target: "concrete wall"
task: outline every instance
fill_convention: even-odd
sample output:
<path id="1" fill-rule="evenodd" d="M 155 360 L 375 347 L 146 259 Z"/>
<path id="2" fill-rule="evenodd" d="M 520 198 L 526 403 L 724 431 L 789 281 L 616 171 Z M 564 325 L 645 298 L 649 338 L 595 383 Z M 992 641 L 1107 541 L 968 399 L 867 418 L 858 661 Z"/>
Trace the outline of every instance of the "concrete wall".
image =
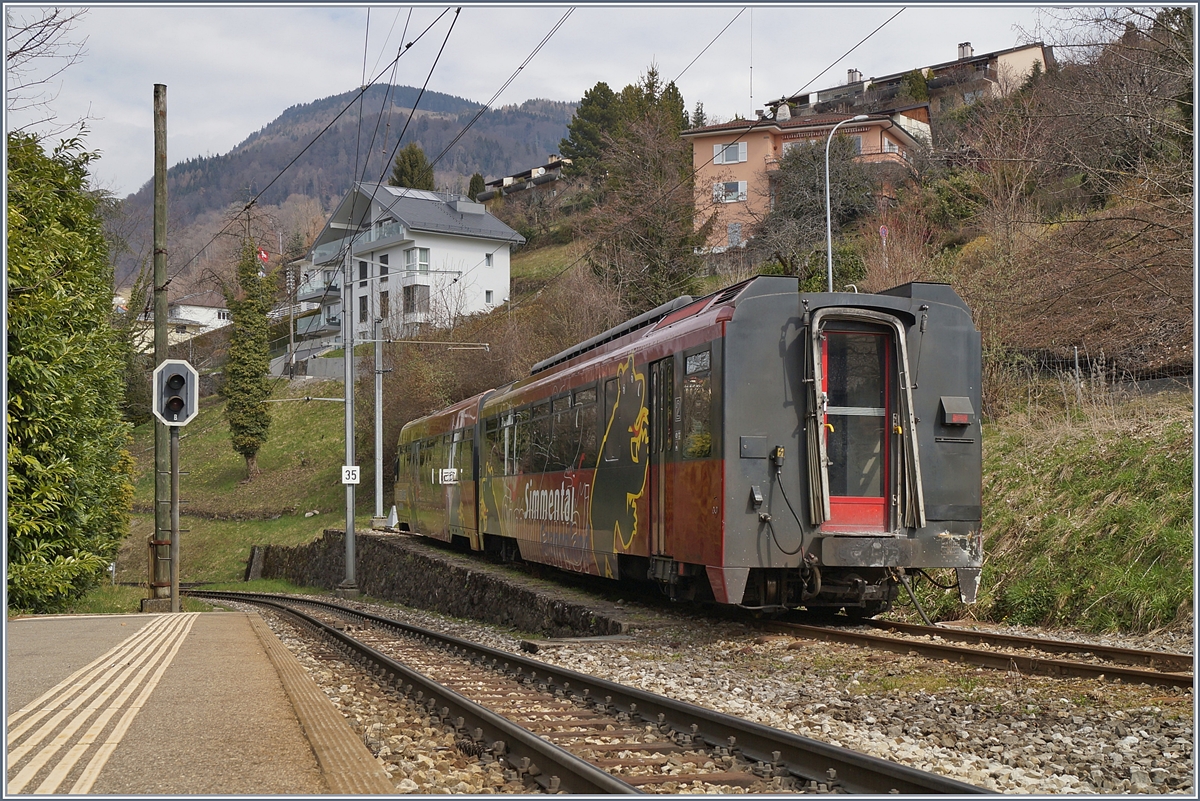
<path id="1" fill-rule="evenodd" d="M 407 535 L 357 533 L 356 538 L 356 578 L 359 589 L 369 596 L 450 615 L 513 627 L 519 631 L 554 637 L 622 634 L 622 622 L 597 612 L 596 606 L 552 586 L 535 586 L 543 583 L 478 557 L 444 550 L 415 540 Z M 307 545 L 294 547 L 266 546 L 261 555 L 261 578 L 285 579 L 295 584 L 334 589 L 344 578 L 344 540 L 342 531 L 326 529 L 321 538 Z M 257 547 L 251 560 L 257 559 Z M 252 564 L 256 575 L 259 566 Z"/>
<path id="2" fill-rule="evenodd" d="M 311 377 L 340 380 L 344 380 L 344 358 L 334 358 L 324 357 L 311 359 L 305 361 L 306 375 Z"/>

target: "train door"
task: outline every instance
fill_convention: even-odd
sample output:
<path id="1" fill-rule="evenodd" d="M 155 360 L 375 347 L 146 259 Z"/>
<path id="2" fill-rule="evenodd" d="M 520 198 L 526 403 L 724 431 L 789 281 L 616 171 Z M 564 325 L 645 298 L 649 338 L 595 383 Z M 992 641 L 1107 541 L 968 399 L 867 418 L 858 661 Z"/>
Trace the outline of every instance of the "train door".
<path id="1" fill-rule="evenodd" d="M 825 400 L 822 416 L 822 429 L 825 442 L 828 475 L 829 515 L 824 528 L 831 531 L 880 532 L 888 530 L 889 455 L 892 377 L 890 373 L 892 345 L 890 332 L 883 327 L 840 323 L 831 321 L 821 335 L 821 387 Z"/>
<path id="2" fill-rule="evenodd" d="M 669 496 L 667 472 L 671 454 L 674 450 L 676 436 L 675 414 L 674 357 L 668 357 L 650 365 L 649 412 L 650 416 L 649 471 L 650 514 L 650 555 L 655 556 L 671 556 L 667 551 L 667 504 Z"/>

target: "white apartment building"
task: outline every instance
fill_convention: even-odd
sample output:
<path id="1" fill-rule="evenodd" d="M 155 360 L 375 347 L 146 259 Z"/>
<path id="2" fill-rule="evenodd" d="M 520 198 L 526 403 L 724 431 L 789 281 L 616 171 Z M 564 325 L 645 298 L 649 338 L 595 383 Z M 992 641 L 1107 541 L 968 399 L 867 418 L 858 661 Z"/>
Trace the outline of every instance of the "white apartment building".
<path id="1" fill-rule="evenodd" d="M 351 312 L 356 341 L 371 339 L 374 319 L 382 318 L 385 333 L 394 336 L 415 324 L 445 325 L 461 315 L 487 311 L 508 300 L 510 281 L 510 249 L 526 240 L 486 210 L 482 204 L 457 196 L 378 184 L 358 183 L 337 206 L 308 254 L 312 266 L 303 279 L 296 301 L 321 303 L 320 322 L 306 326 L 305 336 L 337 336 L 343 307 Z"/>

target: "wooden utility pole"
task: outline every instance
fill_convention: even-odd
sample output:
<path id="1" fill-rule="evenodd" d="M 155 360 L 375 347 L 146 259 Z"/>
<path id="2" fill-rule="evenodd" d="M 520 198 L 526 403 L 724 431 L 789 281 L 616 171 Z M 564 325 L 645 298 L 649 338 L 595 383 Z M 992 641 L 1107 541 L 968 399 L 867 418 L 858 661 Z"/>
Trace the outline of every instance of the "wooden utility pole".
<path id="1" fill-rule="evenodd" d="M 154 361 L 156 367 L 168 358 L 167 239 L 166 85 L 155 84 L 153 90 L 154 165 L 153 234 L 154 338 Z M 166 425 L 156 420 L 155 427 L 155 526 L 150 545 L 150 599 L 169 599 L 171 585 L 171 543 L 169 431 Z"/>

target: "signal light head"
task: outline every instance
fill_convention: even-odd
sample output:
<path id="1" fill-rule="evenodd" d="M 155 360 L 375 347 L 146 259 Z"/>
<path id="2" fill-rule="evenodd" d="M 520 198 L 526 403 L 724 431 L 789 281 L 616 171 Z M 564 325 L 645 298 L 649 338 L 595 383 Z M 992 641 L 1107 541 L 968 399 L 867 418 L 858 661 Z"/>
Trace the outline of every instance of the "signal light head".
<path id="1" fill-rule="evenodd" d="M 166 360 L 156 368 L 153 380 L 153 413 L 161 423 L 171 426 L 184 426 L 197 415 L 199 375 L 185 360 Z"/>

